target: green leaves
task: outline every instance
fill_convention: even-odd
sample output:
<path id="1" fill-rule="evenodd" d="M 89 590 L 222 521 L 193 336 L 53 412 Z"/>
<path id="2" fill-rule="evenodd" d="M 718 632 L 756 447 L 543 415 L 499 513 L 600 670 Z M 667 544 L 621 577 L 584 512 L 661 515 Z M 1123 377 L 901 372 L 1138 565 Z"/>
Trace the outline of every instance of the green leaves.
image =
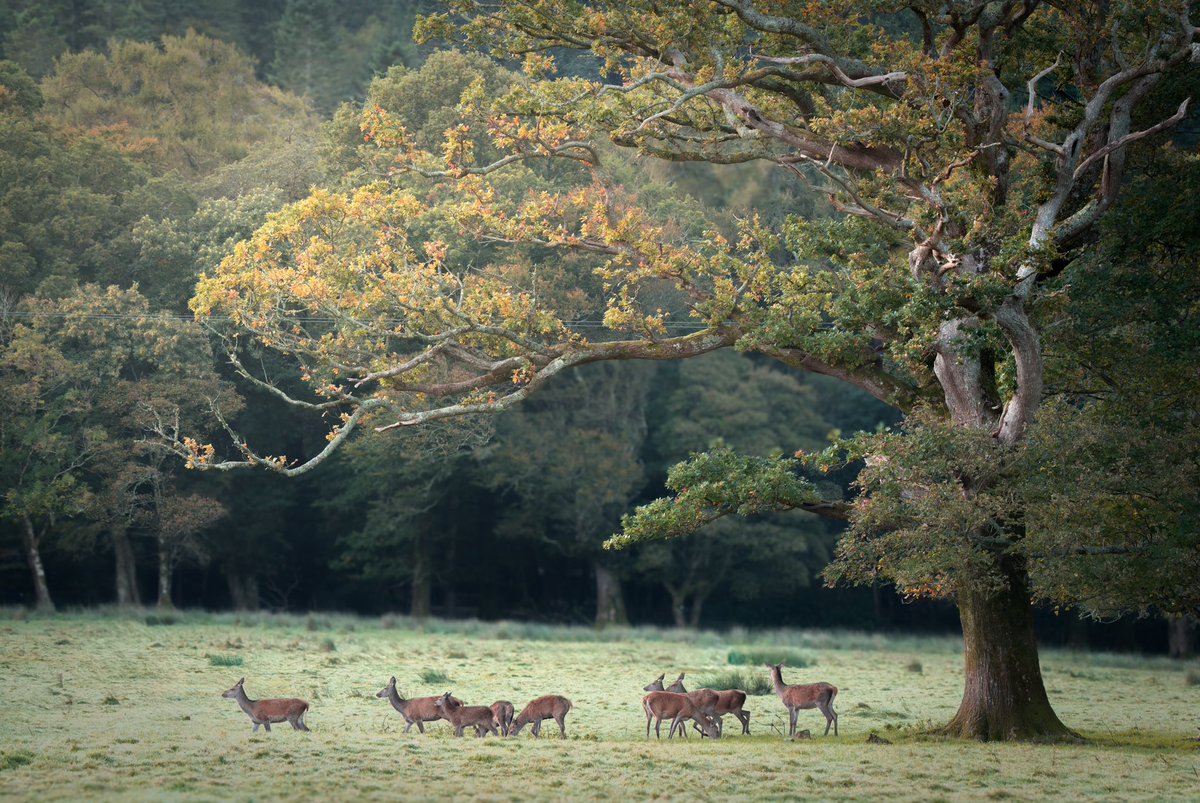
<path id="1" fill-rule="evenodd" d="M 676 494 L 672 497 L 657 500 L 622 518 L 622 532 L 611 537 L 605 544 L 606 549 L 619 549 L 644 541 L 677 537 L 690 534 L 716 519 L 730 515 L 746 516 L 793 509 L 821 501 L 817 489 L 798 473 L 799 465 L 797 460 L 780 456 L 766 458 L 741 456 L 722 445 L 707 452 L 693 455 L 689 460 L 673 467 L 668 476 L 667 485 Z"/>

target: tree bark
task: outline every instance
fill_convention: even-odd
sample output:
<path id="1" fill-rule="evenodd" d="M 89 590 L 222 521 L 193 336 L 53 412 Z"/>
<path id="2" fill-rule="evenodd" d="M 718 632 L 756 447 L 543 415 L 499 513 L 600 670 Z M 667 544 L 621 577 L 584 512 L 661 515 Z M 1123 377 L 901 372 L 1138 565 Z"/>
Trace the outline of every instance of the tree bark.
<path id="1" fill-rule="evenodd" d="M 136 561 L 126 526 L 115 524 L 111 532 L 115 563 L 115 577 L 117 604 L 121 607 L 139 607 L 141 602 L 136 573 Z"/>
<path id="2" fill-rule="evenodd" d="M 157 607 L 162 608 L 173 608 L 171 596 L 172 561 L 169 547 L 164 536 L 160 535 L 159 540 L 158 591 Z"/>
<path id="3" fill-rule="evenodd" d="M 22 520 L 23 544 L 35 591 L 36 609 L 45 612 L 54 612 L 56 608 L 49 593 L 47 580 L 39 549 L 40 538 L 36 531 L 32 519 L 27 515 L 23 515 Z"/>
<path id="4" fill-rule="evenodd" d="M 965 685 L 962 703 L 956 715 L 941 731 L 947 735 L 984 741 L 1021 739 L 1054 741 L 1080 738 L 1060 721 L 1049 702 L 1041 676 L 1026 569 L 1022 559 L 1007 556 L 1000 559 L 1006 587 L 998 592 L 988 593 L 969 588 L 959 590 L 957 598 L 964 639 Z"/>
<path id="5" fill-rule="evenodd" d="M 629 621 L 619 579 L 610 568 L 602 564 L 600 560 L 594 558 L 592 562 L 595 577 L 596 589 L 596 606 L 595 625 L 601 628 L 612 625 L 628 625 Z"/>

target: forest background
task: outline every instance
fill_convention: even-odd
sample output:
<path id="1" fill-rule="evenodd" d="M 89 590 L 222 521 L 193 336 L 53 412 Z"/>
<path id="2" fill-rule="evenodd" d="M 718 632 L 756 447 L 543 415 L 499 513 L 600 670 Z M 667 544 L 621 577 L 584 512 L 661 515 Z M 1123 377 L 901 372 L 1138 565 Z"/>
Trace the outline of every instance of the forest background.
<path id="1" fill-rule="evenodd" d="M 349 189 L 372 169 L 357 123 L 365 103 L 379 104 L 411 121 L 434 143 L 451 120 L 446 110 L 476 78 L 499 91 L 512 79 L 478 56 L 413 44 L 413 21 L 437 4 L 405 2 L 9 2 L 0 8 L 0 235 L 0 389 L 4 515 L 0 519 L 0 603 L 40 606 L 124 604 L 241 609 L 322 610 L 597 623 L 957 629 L 956 610 L 946 602 L 901 599 L 891 586 L 825 588 L 820 573 L 832 555 L 840 525 L 803 513 L 719 521 L 698 536 L 605 553 L 600 546 L 634 506 L 662 496 L 668 467 L 719 440 L 749 454 L 822 448 L 830 436 L 897 424 L 897 413 L 848 386 L 728 350 L 680 363 L 592 364 L 499 417 L 425 432 L 401 450 L 385 438 L 357 441 L 321 469 L 290 480 L 264 472 L 192 473 L 144 441 L 150 400 L 168 400 L 199 420 L 203 398 L 222 397 L 243 435 L 272 452 L 304 457 L 322 449 L 327 432 L 237 378 L 187 311 L 195 282 L 285 203 L 303 199 L 313 187 Z M 820 219 L 833 210 L 779 170 L 734 171 L 713 165 L 667 165 L 645 159 L 629 166 L 644 196 L 684 198 L 695 214 L 729 229 L 749 209 L 784 207 Z M 1103 624 L 1066 611 L 1038 611 L 1042 641 L 1160 651 L 1187 652 L 1188 621 L 1128 616 Z M 283 388 L 300 386 L 298 370 L 263 353 L 261 367 Z M 820 477 L 826 488 L 848 495 L 854 467 Z M 1185 146 L 1197 139 L 1194 113 L 1173 134 Z M 564 57 L 559 70 L 584 74 L 595 66 Z"/>

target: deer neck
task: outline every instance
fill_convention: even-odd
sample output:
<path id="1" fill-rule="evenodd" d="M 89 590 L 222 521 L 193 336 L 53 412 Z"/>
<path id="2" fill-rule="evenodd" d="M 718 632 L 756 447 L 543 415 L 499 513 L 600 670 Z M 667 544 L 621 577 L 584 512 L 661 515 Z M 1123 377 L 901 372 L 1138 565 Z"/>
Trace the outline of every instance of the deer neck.
<path id="1" fill-rule="evenodd" d="M 777 694 L 782 695 L 787 687 L 787 685 L 782 681 L 781 672 L 777 670 L 772 669 L 771 676 L 774 688 Z"/>
<path id="2" fill-rule="evenodd" d="M 388 700 L 397 711 L 403 714 L 407 706 L 408 701 L 402 698 L 398 693 L 394 686 L 388 688 Z"/>
<path id="3" fill-rule="evenodd" d="M 248 698 L 243 688 L 239 688 L 235 699 L 241 709 L 248 715 L 254 718 L 254 703 L 257 702 Z"/>

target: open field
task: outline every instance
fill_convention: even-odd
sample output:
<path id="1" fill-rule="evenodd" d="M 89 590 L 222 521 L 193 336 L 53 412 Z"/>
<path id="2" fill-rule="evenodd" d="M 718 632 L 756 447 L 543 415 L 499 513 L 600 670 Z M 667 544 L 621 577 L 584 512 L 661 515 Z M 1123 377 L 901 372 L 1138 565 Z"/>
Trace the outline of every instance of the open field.
<path id="1" fill-rule="evenodd" d="M 166 626 L 157 615 L 71 615 L 43 618 L 0 611 L 0 799 L 180 800 L 309 798 L 352 799 L 444 798 L 775 799 L 789 798 L 922 800 L 999 799 L 1195 799 L 1200 789 L 1200 664 L 1123 656 L 1045 651 L 1042 660 L 1051 700 L 1064 720 L 1092 740 L 1086 745 L 1015 745 L 948 742 L 919 736 L 921 727 L 948 720 L 958 704 L 962 682 L 958 643 L 952 639 L 885 638 L 824 632 L 708 633 L 644 630 L 595 631 L 530 625 L 429 622 L 421 630 L 402 619 L 181 614 Z M 812 729 L 813 740 L 786 741 L 786 713 L 775 696 L 750 696 L 752 737 L 727 718 L 725 739 L 646 741 L 641 688 L 659 674 L 685 671 L 693 683 L 735 670 L 765 676 L 762 666 L 730 664 L 780 650 L 811 667 L 784 671 L 788 683 L 825 680 L 839 686 L 840 737 L 823 737 L 824 720 L 817 711 L 802 711 L 800 727 Z M 563 742 L 551 720 L 537 742 L 524 731 L 518 739 L 453 739 L 445 722 L 432 723 L 426 736 L 403 733 L 403 721 L 387 702 L 374 697 L 392 674 L 407 697 L 451 691 L 472 705 L 507 698 L 520 707 L 537 694 L 562 693 L 574 702 Z M 243 675 L 251 697 L 300 696 L 310 700 L 309 734 L 295 732 L 285 723 L 252 735 L 249 719 L 221 693 Z M 894 744 L 866 744 L 872 731 Z"/>

